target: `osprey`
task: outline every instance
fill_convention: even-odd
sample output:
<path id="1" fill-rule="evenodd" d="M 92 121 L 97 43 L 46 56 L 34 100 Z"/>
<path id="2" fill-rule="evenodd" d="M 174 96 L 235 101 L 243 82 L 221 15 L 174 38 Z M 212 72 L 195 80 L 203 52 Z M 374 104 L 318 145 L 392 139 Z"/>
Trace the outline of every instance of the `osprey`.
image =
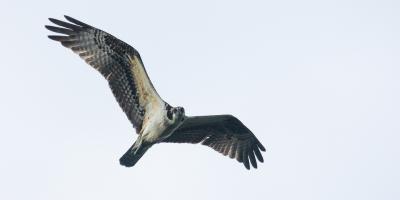
<path id="1" fill-rule="evenodd" d="M 64 35 L 48 35 L 50 39 L 57 41 L 74 52 L 103 75 L 108 82 L 114 96 L 136 130 L 138 138 L 125 154 L 120 159 L 120 164 L 127 167 L 133 167 L 137 162 L 152 145 L 163 142 L 174 143 L 200 143 L 209 147 L 244 164 L 245 168 L 250 169 L 250 162 L 253 167 L 257 168 L 256 156 L 259 161 L 264 162 L 260 150 L 265 151 L 264 147 L 248 128 L 242 122 L 232 115 L 186 116 L 184 108 L 180 107 L 173 107 L 162 99 L 156 91 L 148 76 L 138 51 L 132 47 L 108 33 L 65 15 L 67 22 L 51 18 L 49 20 L 59 26 L 44 26 L 49 30 Z"/>

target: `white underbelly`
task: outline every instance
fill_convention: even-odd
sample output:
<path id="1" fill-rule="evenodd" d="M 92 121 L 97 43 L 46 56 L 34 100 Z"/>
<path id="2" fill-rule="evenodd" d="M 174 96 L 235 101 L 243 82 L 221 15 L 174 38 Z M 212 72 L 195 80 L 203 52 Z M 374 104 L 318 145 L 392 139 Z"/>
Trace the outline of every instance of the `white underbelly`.
<path id="1" fill-rule="evenodd" d="M 146 127 L 144 127 L 142 134 L 142 138 L 146 141 L 148 142 L 155 143 L 163 139 L 169 134 L 167 133 L 166 132 L 167 126 L 163 118 L 159 117 L 161 118 L 155 118 L 151 119 L 146 123 Z"/>

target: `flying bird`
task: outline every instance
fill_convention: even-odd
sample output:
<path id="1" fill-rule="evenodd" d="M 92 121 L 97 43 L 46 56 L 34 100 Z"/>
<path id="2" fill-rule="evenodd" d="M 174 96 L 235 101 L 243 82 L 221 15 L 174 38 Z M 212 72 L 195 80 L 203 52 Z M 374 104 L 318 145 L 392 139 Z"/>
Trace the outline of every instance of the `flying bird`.
<path id="1" fill-rule="evenodd" d="M 238 119 L 231 115 L 187 116 L 183 107 L 173 107 L 162 99 L 156 91 L 148 76 L 138 51 L 129 45 L 104 31 L 65 15 L 67 22 L 51 18 L 48 19 L 57 26 L 46 25 L 46 29 L 59 34 L 47 36 L 51 39 L 57 41 L 77 54 L 87 63 L 100 72 L 108 82 L 114 96 L 138 134 L 137 140 L 119 160 L 121 165 L 128 167 L 134 166 L 150 147 L 158 143 L 200 143 L 209 147 L 244 164 L 245 168 L 250 169 L 250 164 L 257 169 L 256 157 L 260 163 L 264 161 L 260 151 L 265 151 L 264 147 L 251 131 Z"/>

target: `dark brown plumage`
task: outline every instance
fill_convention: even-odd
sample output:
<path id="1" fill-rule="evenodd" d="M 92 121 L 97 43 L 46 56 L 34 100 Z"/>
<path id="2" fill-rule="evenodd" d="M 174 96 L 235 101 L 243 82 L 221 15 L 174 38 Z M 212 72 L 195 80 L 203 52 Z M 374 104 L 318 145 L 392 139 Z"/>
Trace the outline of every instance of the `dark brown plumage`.
<path id="1" fill-rule="evenodd" d="M 145 113 L 144 102 L 140 102 L 139 96 L 132 70 L 132 66 L 130 57 L 136 57 L 143 66 L 139 53 L 132 47 L 122 41 L 107 33 L 70 17 L 64 16 L 70 23 L 51 18 L 48 20 L 61 27 L 49 26 L 45 26 L 48 30 L 65 35 L 48 35 L 50 39 L 61 42 L 61 44 L 76 53 L 90 65 L 100 72 L 108 81 L 111 89 L 119 104 L 137 131 L 141 129 L 143 118 Z"/>
<path id="2" fill-rule="evenodd" d="M 184 124 L 177 129 L 170 137 L 162 142 L 189 143 L 200 143 L 210 147 L 226 156 L 234 158 L 238 161 L 243 163 L 248 170 L 250 167 L 249 160 L 253 167 L 257 169 L 257 163 L 255 157 L 261 162 L 263 162 L 263 158 L 260 151 L 265 151 L 264 147 L 247 127 L 243 125 L 243 123 L 235 117 L 231 115 L 216 115 L 212 116 L 204 116 L 190 117 L 186 119 Z"/>
<path id="3" fill-rule="evenodd" d="M 139 54 L 134 48 L 111 35 L 101 30 L 65 15 L 67 22 L 51 18 L 49 20 L 59 26 L 44 26 L 50 31 L 61 34 L 47 36 L 51 39 L 57 41 L 77 54 L 90 65 L 100 72 L 108 82 L 111 89 L 120 106 L 123 110 L 139 135 L 136 141 L 120 159 L 120 164 L 129 167 L 134 166 L 138 161 L 152 145 L 162 142 L 185 143 L 200 143 L 209 147 L 244 164 L 245 168 L 250 169 L 250 164 L 257 169 L 257 160 L 263 162 L 261 151 L 265 151 L 264 147 L 251 131 L 239 120 L 231 115 L 198 116 L 186 117 L 183 107 L 173 107 L 161 99 L 154 88 L 147 74 Z"/>

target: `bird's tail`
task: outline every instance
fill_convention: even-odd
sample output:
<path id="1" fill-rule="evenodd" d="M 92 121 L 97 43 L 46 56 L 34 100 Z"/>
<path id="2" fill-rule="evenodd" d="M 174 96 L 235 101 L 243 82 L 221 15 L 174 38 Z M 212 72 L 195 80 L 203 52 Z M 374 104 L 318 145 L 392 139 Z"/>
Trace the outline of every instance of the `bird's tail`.
<path id="1" fill-rule="evenodd" d="M 120 164 L 127 167 L 131 167 L 135 165 L 138 161 L 145 153 L 151 146 L 152 145 L 145 145 L 141 144 L 140 140 L 138 139 L 120 159 Z"/>

